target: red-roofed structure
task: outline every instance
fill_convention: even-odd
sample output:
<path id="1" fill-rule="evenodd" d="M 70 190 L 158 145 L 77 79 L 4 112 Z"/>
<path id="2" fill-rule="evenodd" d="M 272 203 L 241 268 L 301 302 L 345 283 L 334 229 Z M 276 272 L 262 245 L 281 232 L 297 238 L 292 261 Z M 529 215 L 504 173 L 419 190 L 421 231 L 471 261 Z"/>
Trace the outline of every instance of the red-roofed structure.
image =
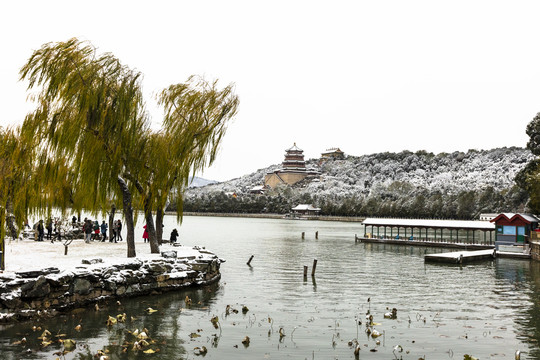
<path id="1" fill-rule="evenodd" d="M 539 219 L 532 215 L 527 214 L 505 213 L 501 213 L 489 222 L 496 224 L 496 246 L 498 250 L 500 245 L 507 246 L 523 246 L 529 243 L 531 239 L 532 232 L 538 230 Z"/>

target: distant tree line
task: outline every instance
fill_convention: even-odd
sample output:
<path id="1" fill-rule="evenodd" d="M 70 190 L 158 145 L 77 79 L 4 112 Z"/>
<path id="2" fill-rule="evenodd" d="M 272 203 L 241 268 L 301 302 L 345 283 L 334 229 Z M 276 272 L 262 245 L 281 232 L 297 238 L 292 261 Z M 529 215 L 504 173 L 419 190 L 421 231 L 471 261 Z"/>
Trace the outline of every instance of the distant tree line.
<path id="1" fill-rule="evenodd" d="M 462 191 L 456 194 L 445 194 L 437 191 L 430 193 L 426 190 L 419 190 L 412 196 L 405 197 L 398 194 L 387 194 L 383 196 L 347 196 L 331 198 L 295 191 L 294 187 L 280 187 L 266 194 L 246 194 L 234 196 L 221 192 L 206 193 L 199 197 L 187 197 L 184 201 L 184 211 L 193 212 L 238 213 L 267 213 L 288 214 L 294 206 L 302 203 L 311 204 L 321 208 L 321 215 L 343 216 L 399 217 L 422 218 L 477 219 L 480 213 L 489 212 L 496 212 L 523 211 L 528 198 L 527 193 L 515 185 L 512 188 L 498 191 L 491 186 L 479 191 Z M 171 206 L 168 210 L 176 210 Z"/>

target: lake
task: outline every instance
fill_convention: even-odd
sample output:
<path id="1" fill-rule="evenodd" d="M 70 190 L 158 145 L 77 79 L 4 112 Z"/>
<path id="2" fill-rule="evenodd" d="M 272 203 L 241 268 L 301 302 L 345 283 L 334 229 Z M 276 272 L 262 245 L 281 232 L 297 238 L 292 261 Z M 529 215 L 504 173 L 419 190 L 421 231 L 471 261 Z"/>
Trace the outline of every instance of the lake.
<path id="1" fill-rule="evenodd" d="M 112 359 L 285 359 L 355 359 L 353 346 L 358 341 L 361 359 L 462 359 L 467 354 L 483 359 L 514 359 L 515 350 L 521 350 L 521 359 L 540 359 L 538 343 L 540 336 L 540 263 L 521 260 L 499 259 L 461 266 L 425 264 L 423 254 L 444 251 L 431 248 L 355 243 L 354 234 L 364 234 L 361 223 L 216 217 L 185 217 L 182 226 L 177 225 L 175 216 L 166 216 L 164 232 L 166 238 L 174 226 L 179 228 L 180 244 L 204 246 L 227 261 L 221 265 L 222 277 L 220 282 L 200 289 L 190 289 L 162 295 L 147 296 L 100 303 L 98 312 L 93 306 L 50 320 L 15 325 L 0 330 L 0 359 L 92 359 L 100 349 Z M 43 348 L 38 338 L 45 329 L 53 334 L 64 334 L 77 342 L 76 350 L 63 356 L 55 355 L 62 347 L 53 344 Z M 150 354 L 133 351 L 134 329 L 148 330 Z M 106 327 L 107 317 L 127 313 L 128 321 Z M 366 333 L 367 313 L 373 316 L 374 329 L 382 335 L 375 338 Z M 142 218 L 138 220 L 136 236 L 138 247 L 149 246 L 141 241 Z M 383 318 L 393 308 L 397 309 L 397 319 Z M 315 277 L 310 277 L 314 258 L 317 262 Z M 304 265 L 310 267 L 307 278 L 302 277 Z M 215 315 L 219 319 L 215 328 L 211 320 Z M 149 307 L 158 311 L 151 313 L 144 310 Z M 27 343 L 16 344 L 23 336 Z M 191 306 L 185 303 L 186 296 L 191 299 Z M 251 266 L 245 264 L 253 254 Z"/>

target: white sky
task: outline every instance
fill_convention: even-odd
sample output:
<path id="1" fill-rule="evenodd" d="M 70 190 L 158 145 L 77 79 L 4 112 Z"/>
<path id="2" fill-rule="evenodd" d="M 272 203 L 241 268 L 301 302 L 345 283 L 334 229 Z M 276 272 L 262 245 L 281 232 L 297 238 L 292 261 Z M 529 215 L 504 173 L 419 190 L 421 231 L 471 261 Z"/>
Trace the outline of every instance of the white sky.
<path id="1" fill-rule="evenodd" d="M 208 179 L 227 180 L 282 161 L 284 150 L 296 142 L 308 158 L 318 157 L 326 148 L 339 147 L 347 154 L 359 155 L 385 151 L 424 150 L 436 153 L 526 145 L 525 127 L 540 109 L 540 1 L 455 0 L 451 1 L 361 1 L 159 1 L 20 1 L 0 2 L 2 51 L 0 73 L 1 125 L 20 124 L 32 107 L 26 100 L 26 85 L 18 81 L 18 71 L 33 51 L 46 42 L 64 41 L 72 37 L 90 41 L 101 52 L 110 51 L 125 64 L 144 73 L 144 88 L 153 120 L 159 128 L 161 113 L 153 103 L 153 93 L 171 84 L 185 81 L 192 74 L 202 75 L 211 80 L 217 78 L 224 85 L 234 81 L 241 102 L 238 115 L 230 125 L 217 162 L 202 175 Z"/>

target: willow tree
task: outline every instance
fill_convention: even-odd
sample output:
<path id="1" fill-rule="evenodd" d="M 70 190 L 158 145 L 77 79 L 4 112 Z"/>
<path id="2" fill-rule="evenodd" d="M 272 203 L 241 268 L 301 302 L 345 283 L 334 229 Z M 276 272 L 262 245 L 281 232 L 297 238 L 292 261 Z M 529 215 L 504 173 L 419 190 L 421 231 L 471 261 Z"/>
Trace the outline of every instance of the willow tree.
<path id="1" fill-rule="evenodd" d="M 159 222 L 162 222 L 163 212 L 169 192 L 174 188 L 181 190 L 186 186 L 190 171 L 194 172 L 213 162 L 228 122 L 237 111 L 238 101 L 231 84 L 220 91 L 215 81 L 211 83 L 193 77 L 183 84 L 172 85 L 160 93 L 159 102 L 165 109 L 162 131 L 151 134 L 141 92 L 140 74 L 125 67 L 111 54 L 98 55 L 91 45 L 72 39 L 66 42 L 45 44 L 32 55 L 21 71 L 21 78 L 29 81 L 29 89 L 38 88 L 37 109 L 25 119 L 26 133 L 45 138 L 44 153 L 54 159 L 67 158 L 74 175 L 72 183 L 84 206 L 91 210 L 103 208 L 114 194 L 121 194 L 127 230 L 128 256 L 135 256 L 133 211 L 132 204 L 142 204 L 150 237 L 151 252 L 159 252 L 152 211 L 157 210 Z M 137 194 L 140 200 L 132 202 L 132 194 Z"/>
<path id="2" fill-rule="evenodd" d="M 186 83 L 172 85 L 162 91 L 158 96 L 158 103 L 164 107 L 165 113 L 161 130 L 149 136 L 146 150 L 141 157 L 142 164 L 137 165 L 138 172 L 127 172 L 125 176 L 134 184 L 142 198 L 151 251 L 158 252 L 162 237 L 162 227 L 164 212 L 170 193 L 174 188 L 179 206 L 178 216 L 181 217 L 181 196 L 183 189 L 187 186 L 190 173 L 194 173 L 213 163 L 229 122 L 236 113 L 239 105 L 239 99 L 234 93 L 234 85 L 230 84 L 222 89 L 218 88 L 218 82 L 214 81 L 210 83 L 201 78 L 191 76 Z M 156 211 L 156 222 L 154 227 L 153 212 Z"/>
<path id="3" fill-rule="evenodd" d="M 0 251 L 2 251 L 2 259 L 0 263 L 0 269 L 4 269 L 5 244 L 6 228 L 12 239 L 17 238 L 20 230 L 27 219 L 28 214 L 28 210 L 32 207 L 32 203 L 41 197 L 39 191 L 36 187 L 37 181 L 32 177 L 35 177 L 34 166 L 34 161 L 35 147 L 33 143 L 29 143 L 21 140 L 19 127 L 15 129 L 10 128 L 6 129 L 0 129 Z"/>
<path id="4" fill-rule="evenodd" d="M 37 109 L 26 118 L 23 127 L 28 136 L 42 137 L 44 141 L 41 147 L 43 154 L 53 159 L 67 159 L 72 175 L 72 185 L 87 210 L 96 211 L 109 205 L 111 197 L 121 194 L 127 231 L 127 257 L 135 257 L 134 226 L 131 189 L 123 175 L 125 164 L 131 164 L 144 148 L 149 125 L 144 109 L 140 82 L 141 74 L 123 66 L 110 52 L 97 56 L 95 48 L 88 43 L 71 38 L 68 42 L 47 43 L 33 53 L 20 72 L 21 79 L 28 80 L 28 90 L 36 89 Z"/>

